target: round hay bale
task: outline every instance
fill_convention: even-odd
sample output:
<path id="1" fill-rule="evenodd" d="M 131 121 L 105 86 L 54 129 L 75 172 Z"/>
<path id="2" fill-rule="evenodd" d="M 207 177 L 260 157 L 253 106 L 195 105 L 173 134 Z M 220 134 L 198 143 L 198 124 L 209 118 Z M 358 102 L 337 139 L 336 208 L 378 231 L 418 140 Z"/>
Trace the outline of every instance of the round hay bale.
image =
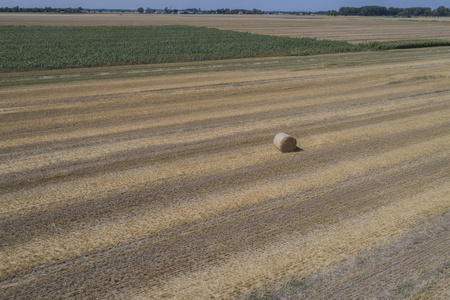
<path id="1" fill-rule="evenodd" d="M 297 142 L 295 138 L 285 133 L 278 133 L 275 137 L 273 143 L 274 141 L 274 144 L 280 151 L 284 153 L 291 152 L 297 149 Z"/>

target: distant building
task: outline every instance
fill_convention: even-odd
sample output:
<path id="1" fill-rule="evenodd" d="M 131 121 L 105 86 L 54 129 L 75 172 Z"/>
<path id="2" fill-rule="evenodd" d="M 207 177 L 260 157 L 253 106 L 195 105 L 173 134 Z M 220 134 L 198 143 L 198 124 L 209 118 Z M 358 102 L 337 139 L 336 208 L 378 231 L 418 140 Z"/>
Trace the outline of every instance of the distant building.
<path id="1" fill-rule="evenodd" d="M 153 9 L 147 8 L 145 11 L 146 14 L 164 14 L 165 12 L 164 10 L 160 9 Z"/>

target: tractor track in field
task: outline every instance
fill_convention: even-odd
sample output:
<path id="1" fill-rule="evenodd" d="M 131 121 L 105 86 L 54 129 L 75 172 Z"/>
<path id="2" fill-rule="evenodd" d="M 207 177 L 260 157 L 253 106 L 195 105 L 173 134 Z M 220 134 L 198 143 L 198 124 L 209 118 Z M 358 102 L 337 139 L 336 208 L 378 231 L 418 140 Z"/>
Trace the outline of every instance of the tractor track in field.
<path id="1" fill-rule="evenodd" d="M 450 259 L 445 246 L 450 241 L 448 233 L 450 222 L 450 216 L 448 212 L 416 226 L 409 232 L 394 240 L 389 244 L 362 251 L 355 256 L 334 266 L 303 277 L 299 277 L 282 282 L 277 283 L 270 289 L 254 292 L 254 295 L 287 298 L 316 299 L 317 297 L 330 299 L 383 297 L 388 298 L 436 299 L 445 299 L 448 291 L 444 286 L 449 277 L 448 270 Z"/>

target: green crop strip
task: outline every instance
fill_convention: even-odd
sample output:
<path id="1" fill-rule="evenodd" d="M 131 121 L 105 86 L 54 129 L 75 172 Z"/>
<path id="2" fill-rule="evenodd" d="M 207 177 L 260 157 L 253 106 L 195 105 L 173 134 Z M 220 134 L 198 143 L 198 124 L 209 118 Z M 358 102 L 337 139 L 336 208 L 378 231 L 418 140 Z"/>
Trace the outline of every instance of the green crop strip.
<path id="1" fill-rule="evenodd" d="M 160 63 L 213 60 L 237 58 L 278 56 L 299 56 L 332 53 L 388 49 L 397 49 L 401 47 L 419 47 L 423 41 L 378 43 L 371 43 L 360 45 L 354 45 L 344 41 L 319 40 L 312 38 L 297 38 L 262 35 L 200 27 L 188 26 L 109 26 L 85 27 L 6 26 L 0 26 L 0 71 L 30 70 L 104 66 Z M 434 41 L 434 45 L 450 45 L 448 41 Z"/>
<path id="2" fill-rule="evenodd" d="M 391 41 L 379 42 L 375 41 L 359 45 L 364 49 L 365 48 L 373 50 L 383 50 L 402 49 L 423 48 L 427 47 L 431 47 L 450 46 L 450 41 L 444 40 L 405 40 L 401 41 Z"/>
<path id="3" fill-rule="evenodd" d="M 308 38 L 275 37 L 208 28 L 185 26 L 177 26 L 81 27 L 1 26 L 0 31 L 0 70 L 24 70 L 117 65 L 160 63 L 186 61 L 194 61 L 282 55 L 308 55 L 312 54 L 354 51 L 355 46 L 345 42 L 319 40 Z"/>

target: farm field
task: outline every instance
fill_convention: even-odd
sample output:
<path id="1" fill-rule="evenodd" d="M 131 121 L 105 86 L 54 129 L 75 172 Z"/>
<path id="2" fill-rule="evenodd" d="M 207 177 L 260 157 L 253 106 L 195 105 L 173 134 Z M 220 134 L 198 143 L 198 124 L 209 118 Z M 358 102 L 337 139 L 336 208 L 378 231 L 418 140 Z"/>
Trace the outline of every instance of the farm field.
<path id="1" fill-rule="evenodd" d="M 389 298 L 444 299 L 448 293 L 450 257 L 448 250 L 450 222 L 450 84 L 450 48 L 438 48 L 333 54 L 304 57 L 279 57 L 113 67 L 0 73 L 0 299 L 121 298 L 130 299 L 173 298 L 180 299 L 292 297 L 311 299 Z M 298 138 L 300 151 L 282 154 L 271 143 L 277 132 L 286 132 Z"/>
<path id="2" fill-rule="evenodd" d="M 401 18 L 366 17 L 338 17 L 316 16 L 298 16 L 282 15 L 278 16 L 224 15 L 175 15 L 105 14 L 69 15 L 51 14 L 15 14 L 1 13 L 0 18 L 0 25 L 41 25 L 64 26 L 113 25 L 127 26 L 144 25 L 181 25 L 200 26 L 269 35 L 299 37 L 307 37 L 347 41 L 354 43 L 377 41 L 432 39 L 450 40 L 450 18 L 413 18 L 409 19 Z"/>
<path id="3" fill-rule="evenodd" d="M 347 42 L 341 41 L 320 40 L 308 38 L 297 38 L 262 35 L 203 27 L 173 25 L 175 26 L 92 26 L 88 27 L 72 26 L 0 26 L 0 71 L 8 71 L 84 67 L 197 61 L 238 58 L 321 54 L 366 50 L 361 46 L 353 45 Z M 450 41 L 434 40 L 412 42 L 416 44 L 431 46 L 450 46 Z M 391 47 L 384 42 L 378 42 L 379 46 Z M 401 41 L 402 46 L 407 42 Z"/>
<path id="4" fill-rule="evenodd" d="M 211 28 L 192 26 L 173 25 L 169 26 L 55 26 L 0 26 L 0 72 L 83 67 L 113 66 L 158 63 L 200 61 L 239 58 L 287 56 L 304 56 L 322 54 L 384 50 L 450 46 L 450 40 L 429 40 L 373 41 L 369 43 L 353 44 L 345 41 L 327 40 L 308 38 L 297 38 L 256 34 Z"/>

